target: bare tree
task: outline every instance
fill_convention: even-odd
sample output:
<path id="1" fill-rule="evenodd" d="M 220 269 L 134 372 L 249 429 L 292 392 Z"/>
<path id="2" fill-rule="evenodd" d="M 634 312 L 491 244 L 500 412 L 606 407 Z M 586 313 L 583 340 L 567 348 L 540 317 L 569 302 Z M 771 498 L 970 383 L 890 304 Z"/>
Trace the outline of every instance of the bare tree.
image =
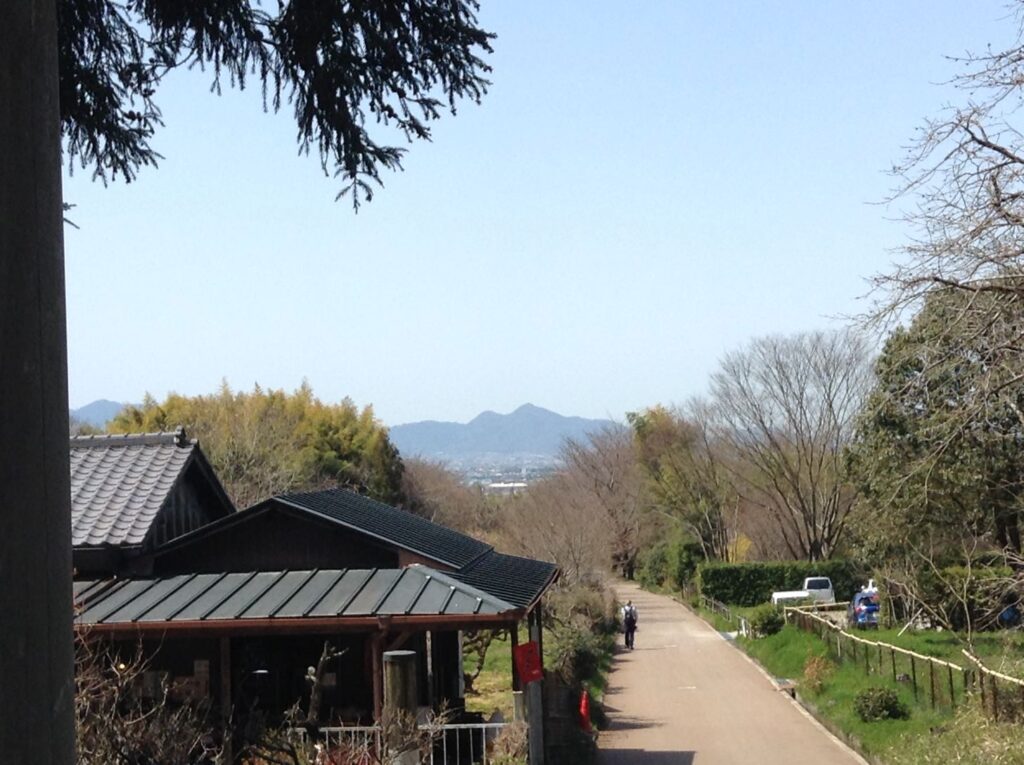
<path id="1" fill-rule="evenodd" d="M 405 507 L 414 513 L 435 522 L 469 534 L 485 536 L 493 531 L 498 504 L 488 501 L 479 486 L 471 486 L 464 483 L 461 477 L 442 463 L 418 458 L 403 459 L 402 492 L 406 498 Z"/>
<path id="2" fill-rule="evenodd" d="M 562 582 L 568 585 L 588 580 L 610 567 L 611 534 L 609 526 L 603 522 L 602 514 L 596 511 L 593 497 L 570 472 L 562 471 L 532 485 L 525 494 L 510 499 L 500 516 L 502 541 L 514 552 L 557 563 L 562 571 Z"/>
<path id="3" fill-rule="evenodd" d="M 1024 380 L 1021 353 L 1024 343 L 1024 139 L 1018 124 L 1024 87 L 1024 0 L 1014 0 L 1017 35 L 1011 47 L 953 59 L 965 68 L 950 83 L 964 93 L 964 102 L 924 122 L 902 161 L 892 169 L 898 185 L 891 201 L 909 204 L 905 219 L 912 233 L 900 262 L 889 272 L 873 277 L 875 304 L 867 319 L 884 324 L 897 323 L 909 313 L 917 313 L 931 296 L 949 292 L 960 307 L 945 329 L 959 338 L 977 336 L 986 338 L 976 348 L 977 360 L 986 373 L 974 376 L 974 406 L 960 408 L 959 417 L 966 424 L 983 418 L 988 399 L 1014 394 Z M 1024 410 L 1016 413 L 1024 424 Z"/>
<path id="4" fill-rule="evenodd" d="M 627 580 L 633 578 L 641 542 L 642 522 L 644 503 L 643 483 L 630 430 L 618 426 L 609 426 L 589 436 L 586 442 L 568 439 L 562 450 L 562 457 L 569 477 L 593 503 L 596 522 L 605 524 L 609 532 L 612 564 Z"/>
<path id="5" fill-rule="evenodd" d="M 850 332 L 819 332 L 785 337 L 772 336 L 755 340 L 742 350 L 728 354 L 712 377 L 710 406 L 714 438 L 729 446 L 735 458 L 729 463 L 741 495 L 769 515 L 791 557 L 813 561 L 830 557 L 840 543 L 854 496 L 843 475 L 842 452 L 852 433 L 854 420 L 866 394 L 870 380 L 869 355 L 865 340 Z"/>

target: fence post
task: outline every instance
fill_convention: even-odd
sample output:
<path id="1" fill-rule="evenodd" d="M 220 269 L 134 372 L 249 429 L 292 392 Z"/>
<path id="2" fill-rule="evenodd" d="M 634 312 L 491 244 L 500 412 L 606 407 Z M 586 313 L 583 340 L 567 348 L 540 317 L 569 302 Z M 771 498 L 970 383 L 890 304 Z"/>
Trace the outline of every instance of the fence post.
<path id="1" fill-rule="evenodd" d="M 915 657 L 911 654 L 911 662 L 912 678 L 914 694 L 915 701 L 919 700 L 918 699 L 918 686 L 917 679 L 916 664 Z"/>
<path id="2" fill-rule="evenodd" d="M 951 709 L 956 710 L 955 693 L 953 675 L 953 671 L 951 666 L 947 666 L 950 697 L 950 703 Z"/>
<path id="3" fill-rule="evenodd" d="M 934 670 L 934 662 L 929 659 L 929 677 L 930 689 L 931 705 L 934 710 L 936 707 L 936 696 Z"/>
<path id="4" fill-rule="evenodd" d="M 895 650 L 892 648 L 890 648 L 890 652 L 891 662 L 893 681 L 895 682 L 897 678 L 896 664 L 895 659 Z"/>
<path id="5" fill-rule="evenodd" d="M 419 753 L 415 745 L 416 712 L 418 700 L 417 677 L 417 655 L 414 651 L 396 650 L 383 653 L 384 677 L 384 698 L 385 718 L 390 721 L 392 729 L 389 735 L 391 739 L 388 743 L 395 765 L 413 765 L 419 761 Z M 410 747 L 402 751 L 394 751 L 404 747 Z"/>
<path id="6" fill-rule="evenodd" d="M 870 653 L 869 646 L 865 644 L 863 654 L 864 652 L 864 666 L 866 675 L 870 675 Z"/>
<path id="7" fill-rule="evenodd" d="M 978 669 L 978 685 L 980 690 L 982 709 L 984 714 L 988 715 L 987 695 L 985 685 L 985 674 Z"/>
<path id="8" fill-rule="evenodd" d="M 883 674 L 883 650 L 880 642 L 878 645 L 878 674 L 880 678 Z"/>
<path id="9" fill-rule="evenodd" d="M 992 717 L 993 721 L 998 722 L 999 720 L 999 712 L 998 689 L 997 679 L 993 676 L 991 676 L 991 687 L 992 709 L 993 710 Z"/>

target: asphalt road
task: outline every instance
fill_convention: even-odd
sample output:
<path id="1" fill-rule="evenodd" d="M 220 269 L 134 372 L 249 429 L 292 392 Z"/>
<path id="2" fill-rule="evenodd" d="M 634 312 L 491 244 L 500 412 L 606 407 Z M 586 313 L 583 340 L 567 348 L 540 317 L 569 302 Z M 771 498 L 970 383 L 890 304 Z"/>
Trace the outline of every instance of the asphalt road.
<path id="1" fill-rule="evenodd" d="M 626 652 L 620 641 L 605 701 L 611 727 L 600 734 L 600 765 L 737 765 L 745 762 L 763 765 L 863 765 L 865 761 L 828 733 L 782 692 L 748 658 L 688 610 L 667 597 L 646 593 L 634 585 L 622 584 L 615 588 L 622 603 L 631 598 L 640 611 L 635 650 Z"/>

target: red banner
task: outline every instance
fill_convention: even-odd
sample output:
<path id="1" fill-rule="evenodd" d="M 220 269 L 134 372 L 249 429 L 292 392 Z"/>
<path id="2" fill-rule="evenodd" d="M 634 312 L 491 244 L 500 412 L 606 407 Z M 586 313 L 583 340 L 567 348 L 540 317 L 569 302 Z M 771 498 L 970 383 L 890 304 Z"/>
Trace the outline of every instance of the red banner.
<path id="1" fill-rule="evenodd" d="M 529 641 L 516 647 L 514 651 L 514 658 L 521 683 L 525 685 L 536 680 L 543 679 L 542 663 L 537 642 Z"/>

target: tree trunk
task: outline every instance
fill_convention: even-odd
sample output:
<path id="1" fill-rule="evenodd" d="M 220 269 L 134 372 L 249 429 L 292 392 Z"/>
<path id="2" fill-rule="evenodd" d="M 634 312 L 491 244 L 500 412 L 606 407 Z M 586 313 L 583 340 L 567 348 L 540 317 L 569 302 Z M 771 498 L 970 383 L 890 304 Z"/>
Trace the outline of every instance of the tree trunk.
<path id="1" fill-rule="evenodd" d="M 0 750 L 4 764 L 70 765 L 74 762 L 73 673 L 67 374 L 60 159 L 60 137 L 56 3 L 52 0 L 16 0 L 5 5 L 0 31 L 0 412 L 0 509 L 5 521 L 0 541 L 0 699 Z"/>

